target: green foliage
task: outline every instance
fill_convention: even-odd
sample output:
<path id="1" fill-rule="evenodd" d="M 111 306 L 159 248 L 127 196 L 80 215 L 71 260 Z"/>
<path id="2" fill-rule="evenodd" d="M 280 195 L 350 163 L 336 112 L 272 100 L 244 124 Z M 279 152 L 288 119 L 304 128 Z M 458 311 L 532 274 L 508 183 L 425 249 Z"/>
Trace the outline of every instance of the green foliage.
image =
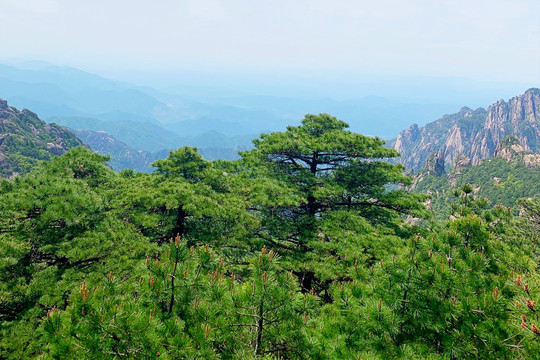
<path id="1" fill-rule="evenodd" d="M 152 259 L 148 258 L 137 269 L 138 276 L 117 279 L 112 272 L 97 285 L 92 286 L 83 281 L 78 292 L 73 292 L 70 306 L 64 312 L 56 309 L 49 311 L 42 327 L 43 336 L 52 346 L 47 349 L 47 355 L 56 358 L 79 358 L 88 356 L 92 358 L 153 358 L 157 356 L 168 358 L 215 358 L 219 356 L 225 358 L 258 358 L 270 354 L 292 358 L 303 358 L 307 340 L 301 330 L 308 315 L 318 305 L 315 297 L 297 292 L 298 286 L 293 277 L 279 268 L 275 255 L 264 250 L 250 261 L 249 275 L 240 278 L 232 274 L 226 276 L 223 262 L 209 246 L 190 248 L 178 237 L 162 250 L 158 257 Z"/>
<path id="2" fill-rule="evenodd" d="M 299 127 L 289 126 L 286 132 L 264 134 L 254 142 L 256 149 L 242 154 L 244 161 L 253 166 L 261 168 L 261 173 L 293 189 L 301 201 L 287 206 L 276 205 L 259 209 L 262 227 L 259 233 L 266 245 L 283 256 L 288 268 L 295 271 L 301 280 L 304 292 L 314 289 L 329 302 L 328 287 L 332 280 L 345 275 L 340 260 L 352 249 L 361 247 L 362 237 L 350 235 L 363 232 L 366 226 L 364 219 L 399 228 L 402 214 L 413 213 L 421 216 L 423 208 L 419 201 L 422 197 L 399 190 L 393 190 L 390 185 L 410 184 L 410 179 L 402 174 L 403 166 L 393 165 L 376 159 L 398 156 L 396 151 L 382 147 L 384 141 L 347 131 L 348 124 L 327 114 L 307 115 Z M 346 232 L 338 231 L 332 225 L 337 214 L 347 222 Z M 325 232 L 325 228 L 333 228 L 331 234 Z M 337 262 L 327 261 L 336 257 Z"/>
<path id="3" fill-rule="evenodd" d="M 192 148 L 182 148 L 174 152 L 166 159 L 156 162 L 157 170 L 155 174 L 137 174 L 123 173 L 124 177 L 119 181 L 118 188 L 122 195 L 118 197 L 115 206 L 120 216 L 137 227 L 150 241 L 161 243 L 167 242 L 178 234 L 191 245 L 200 243 L 213 244 L 229 248 L 231 252 L 238 252 L 248 247 L 245 240 L 257 220 L 246 209 L 248 205 L 243 194 L 243 183 L 233 175 L 215 168 L 212 163 L 206 161 Z"/>
<path id="4" fill-rule="evenodd" d="M 415 187 L 415 191 L 429 194 L 433 196 L 432 206 L 436 213 L 445 216 L 449 214 L 447 206 L 452 200 L 454 189 L 467 184 L 472 184 L 478 196 L 486 198 L 491 206 L 501 204 L 507 207 L 513 207 L 518 199 L 530 197 L 540 197 L 540 191 L 538 185 L 540 181 L 540 167 L 530 168 L 525 166 L 523 162 L 517 161 L 509 162 L 500 158 L 492 158 L 477 165 L 453 171 L 448 177 L 425 176 Z"/>
<path id="5" fill-rule="evenodd" d="M 526 306 L 527 300 L 536 301 L 530 297 L 537 297 L 537 261 L 534 257 L 536 245 L 531 244 L 531 239 L 516 231 L 522 219 L 515 219 L 510 212 L 500 208 L 492 210 L 477 210 L 474 199 L 470 198 L 461 205 L 455 219 L 438 224 L 430 232 L 410 238 L 393 251 L 377 251 L 380 260 L 370 265 L 355 261 L 356 271 L 350 275 L 349 281 L 336 284 L 330 289 L 335 302 L 325 307 L 320 319 L 324 326 L 313 334 L 328 345 L 319 348 L 318 358 L 365 358 L 493 358 L 533 358 L 539 347 L 538 335 L 532 336 L 532 321 L 529 317 L 526 329 L 520 328 L 520 311 L 537 321 L 534 311 Z M 535 284 L 535 291 L 523 279 L 516 290 L 515 275 L 528 273 Z M 464 191 L 460 197 L 473 196 Z M 336 328 L 340 336 L 335 336 Z"/>
<path id="6" fill-rule="evenodd" d="M 168 158 L 163 160 L 158 160 L 151 165 L 157 168 L 157 173 L 167 176 L 181 176 L 190 181 L 197 181 L 201 176 L 203 171 L 208 165 L 207 163 L 198 152 L 196 148 L 190 147 L 183 147 L 175 151 L 171 152 Z"/>
<path id="7" fill-rule="evenodd" d="M 0 264 L 0 321 L 21 321 L 13 329 L 9 325 L 4 330 L 10 339 L 23 321 L 36 321 L 36 316 L 54 307 L 60 307 L 67 301 L 74 282 L 86 277 L 95 278 L 103 268 L 129 272 L 133 259 L 145 253 L 150 247 L 131 225 L 116 217 L 110 209 L 110 180 L 114 175 L 104 164 L 106 158 L 82 148 L 76 148 L 63 156 L 55 159 L 33 175 L 2 183 L 0 190 L 1 198 L 0 211 L 3 215 L 0 221 L 0 240 L 3 249 Z M 25 349 L 18 344 L 27 340 L 32 332 L 23 332 L 16 340 L 1 344 L 18 351 Z"/>
<path id="8" fill-rule="evenodd" d="M 401 189 L 411 182 L 400 167 L 382 161 L 396 152 L 382 148 L 382 141 L 346 131 L 347 124 L 325 114 L 306 116 L 301 126 L 288 128 L 286 132 L 262 135 L 240 161 L 205 161 L 194 148 L 180 148 L 155 164 L 158 170 L 151 175 L 129 171 L 114 173 L 105 165 L 107 158 L 79 147 L 32 170 L 29 175 L 0 181 L 0 359 L 115 359 L 119 358 L 212 359 L 475 359 L 532 359 L 540 352 L 539 267 L 540 201 L 536 198 L 520 199 L 515 210 L 499 205 L 492 208 L 473 185 L 466 184 L 454 190 L 446 219 L 431 218 L 415 226 L 407 225 L 404 217 L 426 215 L 420 196 Z"/>

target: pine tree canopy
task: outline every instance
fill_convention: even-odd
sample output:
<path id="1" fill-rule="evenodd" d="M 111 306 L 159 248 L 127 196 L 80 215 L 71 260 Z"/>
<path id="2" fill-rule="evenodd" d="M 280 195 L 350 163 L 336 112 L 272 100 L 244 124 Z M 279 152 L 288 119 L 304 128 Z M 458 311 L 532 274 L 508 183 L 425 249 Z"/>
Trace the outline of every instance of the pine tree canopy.
<path id="1" fill-rule="evenodd" d="M 116 173 L 107 166 L 108 158 L 79 147 L 35 167 L 29 174 L 0 181 L 0 359 L 513 359 L 534 359 L 540 354 L 539 273 L 540 199 L 522 198 L 512 207 L 492 204 L 481 196 L 473 183 L 457 187 L 437 217 L 423 205 L 429 197 L 406 190 L 411 181 L 401 166 L 388 162 L 399 154 L 383 146 L 385 141 L 350 132 L 346 123 L 327 114 L 307 115 L 299 126 L 290 126 L 284 131 L 261 135 L 238 161 L 207 161 L 193 147 L 184 147 L 155 162 L 156 172 L 149 174 L 126 171 Z"/>

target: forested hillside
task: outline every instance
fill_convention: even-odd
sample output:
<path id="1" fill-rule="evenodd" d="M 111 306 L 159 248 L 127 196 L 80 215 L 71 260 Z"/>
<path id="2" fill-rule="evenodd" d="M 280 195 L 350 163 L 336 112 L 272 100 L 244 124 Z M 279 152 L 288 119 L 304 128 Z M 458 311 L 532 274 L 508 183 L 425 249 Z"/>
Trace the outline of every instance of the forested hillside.
<path id="1" fill-rule="evenodd" d="M 520 198 L 540 198 L 540 155 L 525 150 L 518 139 L 512 136 L 508 136 L 500 140 L 493 158 L 484 160 L 479 165 L 471 165 L 471 159 L 464 155 L 459 156 L 450 171 L 446 174 L 442 159 L 436 154 L 429 159 L 422 170 L 415 175 L 411 190 L 431 195 L 430 206 L 441 216 L 448 216 L 450 209 L 448 205 L 454 196 L 454 191 L 464 185 L 472 185 L 475 194 L 486 199 L 491 207 L 500 204 L 512 208 Z"/>
<path id="2" fill-rule="evenodd" d="M 0 359 L 155 359 L 427 359 L 534 359 L 540 351 L 539 270 L 540 199 L 520 199 L 515 208 L 488 205 L 469 185 L 461 186 L 453 198 L 450 216 L 439 220 L 423 205 L 428 197 L 404 190 L 413 180 L 403 174 L 404 167 L 381 160 L 398 157 L 397 151 L 383 147 L 385 141 L 350 132 L 346 123 L 326 114 L 307 115 L 299 126 L 290 126 L 284 131 L 261 135 L 239 161 L 206 161 L 195 148 L 184 147 L 153 163 L 155 173 L 114 172 L 105 164 L 108 158 L 79 147 L 34 168 L 30 174 L 0 183 Z M 414 226 L 405 219 L 419 219 Z"/>
<path id="3" fill-rule="evenodd" d="M 6 100 L 0 98 L 0 177 L 12 177 L 27 172 L 41 160 L 50 160 L 53 156 L 62 154 L 69 149 L 77 146 L 81 146 L 82 142 L 70 131 L 55 124 L 47 124 L 39 119 L 36 114 L 26 109 L 19 111 L 13 107 L 9 106 Z"/>

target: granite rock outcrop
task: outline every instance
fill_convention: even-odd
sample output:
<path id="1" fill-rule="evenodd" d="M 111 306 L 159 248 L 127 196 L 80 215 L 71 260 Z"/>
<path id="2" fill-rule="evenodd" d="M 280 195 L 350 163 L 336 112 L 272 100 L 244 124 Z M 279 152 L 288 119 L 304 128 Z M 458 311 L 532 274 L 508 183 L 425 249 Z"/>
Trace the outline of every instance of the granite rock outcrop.
<path id="1" fill-rule="evenodd" d="M 540 153 L 540 89 L 532 88 L 521 95 L 506 101 L 500 100 L 491 105 L 487 109 L 479 108 L 475 110 L 465 107 L 457 113 L 445 116 L 419 129 L 416 124 L 401 132 L 391 144 L 401 155 L 398 161 L 413 171 L 420 170 L 430 155 L 436 152 L 444 159 L 444 166 L 450 169 L 459 156 L 463 155 L 469 158 L 472 165 L 478 164 L 483 160 L 494 156 L 500 141 L 508 135 L 514 136 L 526 152 Z"/>
<path id="2" fill-rule="evenodd" d="M 41 160 L 49 160 L 54 156 L 63 155 L 69 148 L 84 145 L 72 132 L 67 129 L 55 124 L 48 124 L 39 119 L 36 114 L 26 109 L 20 111 L 13 107 L 8 105 L 6 100 L 0 98 L 0 177 L 6 177 L 11 178 L 28 171 Z"/>

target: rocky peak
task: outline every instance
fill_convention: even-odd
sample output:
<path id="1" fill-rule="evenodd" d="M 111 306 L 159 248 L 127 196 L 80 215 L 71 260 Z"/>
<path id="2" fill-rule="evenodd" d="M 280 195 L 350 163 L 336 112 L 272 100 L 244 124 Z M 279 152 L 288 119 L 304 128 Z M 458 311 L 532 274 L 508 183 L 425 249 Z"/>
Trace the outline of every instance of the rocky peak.
<path id="1" fill-rule="evenodd" d="M 450 185 L 453 189 L 456 186 L 459 179 L 462 174 L 467 171 L 467 170 L 471 165 L 471 160 L 468 156 L 464 154 L 459 154 L 454 161 L 454 165 L 447 178 Z"/>
<path id="2" fill-rule="evenodd" d="M 69 148 L 82 145 L 82 142 L 70 131 L 55 124 L 47 124 L 39 119 L 36 114 L 26 109 L 20 112 L 16 108 L 9 106 L 5 100 L 0 99 L 0 176 L 13 177 L 30 170 L 31 166 L 36 164 L 41 160 L 48 160 L 53 156 L 61 155 L 69 149 Z"/>
<path id="3" fill-rule="evenodd" d="M 38 118 L 38 115 L 31 111 L 25 108 L 25 109 L 22 110 L 21 113 L 23 115 L 34 118 Z"/>
<path id="4" fill-rule="evenodd" d="M 509 135 L 502 139 L 498 144 L 493 157 L 498 157 L 510 162 L 511 161 L 521 161 L 528 167 L 536 167 L 540 166 L 540 154 L 531 153 L 521 144 L 519 139 L 513 136 Z"/>
<path id="5" fill-rule="evenodd" d="M 435 152 L 430 155 L 426 161 L 422 171 L 427 175 L 441 176 L 445 174 L 445 164 L 444 155 L 440 150 L 439 152 Z"/>
<path id="6" fill-rule="evenodd" d="M 13 108 L 8 105 L 7 101 L 1 98 L 0 99 L 0 119 L 6 119 L 8 118 L 16 115 L 16 113 Z"/>
<path id="7" fill-rule="evenodd" d="M 489 107 L 484 128 L 488 134 L 492 139 L 493 143 L 497 143 L 501 139 L 507 135 L 519 136 L 523 132 L 528 132 L 532 130 L 533 140 L 538 140 L 540 128 L 540 116 L 539 112 L 540 104 L 540 90 L 536 89 L 529 89 L 523 95 L 514 97 L 507 102 L 500 100 Z"/>
<path id="8" fill-rule="evenodd" d="M 471 117 L 473 112 L 473 110 L 468 107 L 464 106 L 465 107 L 462 107 L 458 113 L 459 114 L 463 115 L 465 117 Z"/>
<path id="9" fill-rule="evenodd" d="M 473 165 L 479 164 L 483 159 L 491 158 L 495 153 L 500 140 L 509 135 L 516 136 L 526 152 L 540 153 L 540 90 L 532 87 L 523 94 L 512 98 L 507 101 L 500 100 L 489 106 L 485 111 L 482 107 L 474 110 L 463 106 L 458 113 L 444 116 L 420 129 L 412 126 L 401 133 L 396 140 L 394 148 L 401 154 L 399 161 L 407 167 L 413 170 L 419 170 L 432 152 L 441 152 L 444 156 L 444 162 L 448 165 L 454 164 L 458 156 L 462 154 L 466 155 Z"/>
<path id="10" fill-rule="evenodd" d="M 502 158 L 509 161 L 513 160 L 517 155 L 522 154 L 526 152 L 525 148 L 521 145 L 520 141 L 515 136 L 509 135 L 500 140 L 497 146 L 493 156 Z"/>
<path id="11" fill-rule="evenodd" d="M 406 144 L 411 144 L 415 142 L 419 138 L 420 134 L 420 130 L 417 124 L 415 123 L 408 128 L 399 133 L 394 146 L 394 149 L 400 153 Z"/>

